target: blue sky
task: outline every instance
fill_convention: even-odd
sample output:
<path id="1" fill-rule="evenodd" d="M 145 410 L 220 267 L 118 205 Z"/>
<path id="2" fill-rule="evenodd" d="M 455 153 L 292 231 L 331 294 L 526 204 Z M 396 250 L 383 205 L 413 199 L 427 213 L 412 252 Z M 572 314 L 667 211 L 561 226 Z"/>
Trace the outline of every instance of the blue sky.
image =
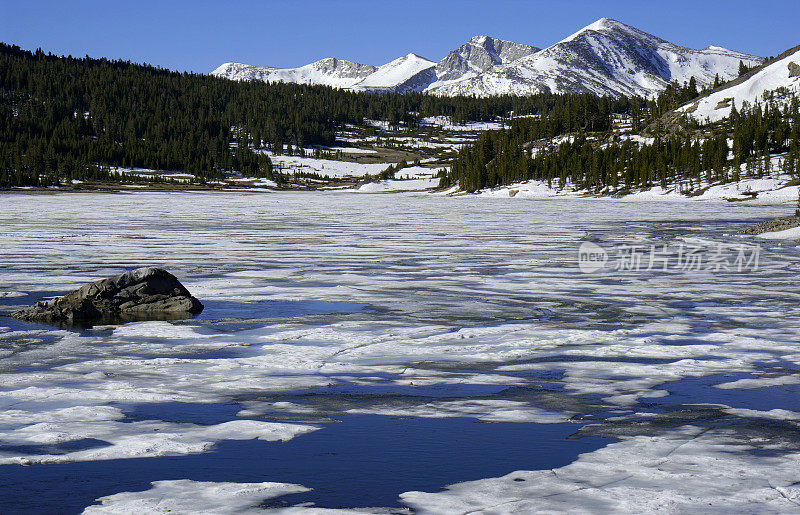
<path id="1" fill-rule="evenodd" d="M 800 0 L 772 0 L 765 2 L 730 0 L 593 1 L 455 0 L 385 0 L 185 1 L 127 1 L 1 0 L 0 40 L 29 49 L 39 48 L 59 54 L 128 59 L 180 70 L 207 72 L 226 61 L 287 67 L 298 66 L 324 57 L 333 56 L 378 65 L 412 51 L 436 61 L 472 36 L 484 34 L 544 48 L 603 16 L 614 18 L 678 44 L 699 48 L 713 44 L 765 56 L 774 55 L 799 43 Z"/>

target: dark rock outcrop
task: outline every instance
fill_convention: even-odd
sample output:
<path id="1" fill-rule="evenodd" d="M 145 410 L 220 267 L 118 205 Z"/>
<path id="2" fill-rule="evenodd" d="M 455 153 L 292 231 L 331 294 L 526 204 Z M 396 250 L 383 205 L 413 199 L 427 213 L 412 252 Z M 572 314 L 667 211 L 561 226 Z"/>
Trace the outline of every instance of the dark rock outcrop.
<path id="1" fill-rule="evenodd" d="M 21 320 L 54 323 L 67 323 L 99 321 L 110 322 L 117 321 L 180 318 L 199 313 L 203 310 L 203 305 L 171 274 L 164 269 L 150 267 L 132 270 L 117 276 L 89 283 L 64 296 L 38 303 L 32 306 L 13 313 L 13 317 Z"/>
<path id="2" fill-rule="evenodd" d="M 762 222 L 758 223 L 739 232 L 742 234 L 757 235 L 769 232 L 782 231 L 800 226 L 800 217 L 796 216 L 788 216 Z"/>

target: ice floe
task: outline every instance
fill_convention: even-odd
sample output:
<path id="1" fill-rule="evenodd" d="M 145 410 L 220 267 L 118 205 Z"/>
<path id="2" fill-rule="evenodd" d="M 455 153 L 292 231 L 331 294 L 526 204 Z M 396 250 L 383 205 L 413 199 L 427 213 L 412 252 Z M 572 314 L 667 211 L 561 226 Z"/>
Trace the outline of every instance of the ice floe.
<path id="1" fill-rule="evenodd" d="M 254 483 L 204 482 L 185 479 L 158 481 L 152 482 L 152 488 L 143 492 L 123 492 L 99 498 L 100 504 L 87 507 L 83 513 L 88 515 L 95 514 L 132 514 L 151 513 L 194 514 L 199 512 L 221 514 L 241 514 L 249 511 L 264 512 L 255 507 L 264 500 L 287 494 L 307 491 L 309 489 L 300 485 L 270 482 Z"/>
<path id="2" fill-rule="evenodd" d="M 266 441 L 284 441 L 318 428 L 313 426 L 245 420 L 237 420 L 209 426 L 170 423 L 159 421 L 123 422 L 119 420 L 83 420 L 79 419 L 67 421 L 60 420 L 34 423 L 3 433 L 4 449 L 0 449 L 0 464 L 14 464 L 53 463 L 151 457 L 197 453 L 207 450 L 220 440 L 241 440 L 258 439 Z M 66 443 L 78 443 L 89 440 L 99 445 L 84 449 L 68 446 L 65 451 L 61 446 Z M 25 456 L 20 456 L 16 449 L 24 449 Z M 100 410 L 99 417 L 104 418 L 109 415 Z M 65 410 L 58 410 L 58 415 L 63 415 Z"/>
<path id="3" fill-rule="evenodd" d="M 551 513 L 567 511 L 576 513 L 685 512 L 737 512 L 741 511 L 778 512 L 797 511 L 800 498 L 796 469 L 800 454 L 790 453 L 780 456 L 755 456 L 747 453 L 753 447 L 721 431 L 708 431 L 688 426 L 657 437 L 634 437 L 581 456 L 571 464 L 554 470 L 514 472 L 502 477 L 457 484 L 437 493 L 407 492 L 400 497 L 418 513 L 457 514 L 481 512 L 504 513 Z"/>

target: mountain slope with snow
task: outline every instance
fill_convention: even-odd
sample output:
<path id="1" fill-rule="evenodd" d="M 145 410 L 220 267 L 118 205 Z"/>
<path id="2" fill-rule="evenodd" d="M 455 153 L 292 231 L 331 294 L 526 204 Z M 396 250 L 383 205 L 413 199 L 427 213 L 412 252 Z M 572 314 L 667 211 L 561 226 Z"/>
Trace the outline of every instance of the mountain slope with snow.
<path id="1" fill-rule="evenodd" d="M 436 63 L 412 53 L 410 53 L 378 68 L 365 78 L 350 87 L 357 89 L 371 91 L 393 91 L 402 93 L 407 92 L 424 90 L 435 78 L 435 68 Z"/>
<path id="2" fill-rule="evenodd" d="M 492 68 L 476 77 L 445 85 L 432 85 L 429 91 L 441 95 L 475 94 L 481 96 L 501 94 L 528 94 L 541 92 L 564 93 L 588 93 L 613 96 L 628 95 L 652 96 L 663 90 L 669 82 L 676 80 L 681 83 L 694 76 L 700 86 L 712 84 L 717 73 L 723 80 L 737 77 L 740 60 L 748 65 L 757 65 L 763 61 L 759 57 L 713 46 L 699 50 L 679 46 L 615 20 L 603 18 L 550 47 L 519 59 L 507 65 Z"/>
<path id="3" fill-rule="evenodd" d="M 766 95 L 771 96 L 775 101 L 786 103 L 792 98 L 800 96 L 800 47 L 795 47 L 742 81 L 729 85 L 683 107 L 679 110 L 700 121 L 708 120 L 713 122 L 718 121 L 730 115 L 733 105 L 740 111 L 746 101 L 750 105 L 764 101 Z"/>
<path id="4" fill-rule="evenodd" d="M 713 84 L 716 75 L 725 80 L 734 79 L 738 74 L 740 60 L 749 66 L 759 65 L 763 58 L 714 46 L 698 50 L 677 45 L 615 20 L 603 18 L 544 50 L 531 46 L 478 35 L 448 54 L 438 63 L 410 54 L 378 67 L 330 58 L 295 69 L 283 69 L 227 63 L 211 74 L 237 80 L 262 80 L 319 84 L 364 91 L 423 91 L 443 96 L 466 95 L 489 96 L 503 94 L 527 95 L 541 92 L 564 93 L 588 93 L 613 96 L 630 95 L 655 96 L 672 81 L 683 83 L 693 76 L 701 87 Z"/>
<path id="5" fill-rule="evenodd" d="M 297 68 L 289 69 L 255 66 L 238 63 L 225 63 L 210 74 L 234 80 L 258 80 L 266 82 L 280 82 L 322 85 L 340 88 L 348 88 L 363 80 L 378 69 L 377 67 L 334 58 L 328 58 Z"/>

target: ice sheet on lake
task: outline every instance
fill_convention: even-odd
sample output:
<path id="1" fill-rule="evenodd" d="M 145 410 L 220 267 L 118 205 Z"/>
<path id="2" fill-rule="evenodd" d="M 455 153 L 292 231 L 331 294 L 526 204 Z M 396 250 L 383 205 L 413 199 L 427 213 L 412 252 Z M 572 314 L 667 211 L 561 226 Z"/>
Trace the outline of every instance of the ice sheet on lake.
<path id="1" fill-rule="evenodd" d="M 726 408 L 725 410 L 727 413 L 741 417 L 752 418 L 759 418 L 777 420 L 800 420 L 800 413 L 782 409 L 774 409 L 767 411 L 737 408 Z"/>
<path id="2" fill-rule="evenodd" d="M 0 319 L 0 437 L 5 462 L 92 459 L 201 451 L 227 438 L 288 437 L 314 427 L 306 423 L 279 428 L 261 420 L 240 420 L 205 426 L 156 420 L 125 422 L 117 403 L 238 403 L 247 417 L 284 413 L 300 417 L 325 410 L 292 396 L 313 391 L 312 399 L 389 390 L 397 402 L 368 404 L 357 412 L 409 416 L 467 416 L 486 421 L 555 422 L 601 410 L 626 415 L 672 395 L 664 384 L 712 375 L 733 376 L 718 386 L 722 394 L 773 385 L 792 388 L 800 362 L 800 295 L 795 286 L 800 253 L 795 245 L 763 240 L 760 267 L 743 272 L 603 270 L 590 275 L 579 272 L 576 259 L 579 242 L 588 238 L 611 251 L 621 245 L 738 245 L 746 240 L 735 232 L 753 222 L 786 214 L 787 207 L 710 202 L 686 203 L 570 199 L 495 199 L 417 194 L 365 195 L 348 192 L 278 192 L 268 194 L 218 193 L 5 195 L 0 211 L 6 239 L 0 253 L 0 291 L 47 295 L 68 291 L 88 281 L 142 265 L 166 266 L 203 302 L 330 302 L 370 306 L 369 310 L 240 320 L 197 319 L 173 322 L 149 322 L 79 331 L 56 330 Z M 634 507 L 636 483 L 649 495 L 658 483 L 664 490 L 641 500 L 647 507 L 678 506 L 683 495 L 741 508 L 758 499 L 782 510 L 798 479 L 785 462 L 797 463 L 795 454 L 728 453 L 730 436 L 666 431 L 664 435 L 636 437 L 584 456 L 568 472 L 529 472 L 530 481 L 496 480 L 455 487 L 459 494 L 408 494 L 415 506 L 462 506 L 472 490 L 479 506 L 502 505 L 517 491 L 525 502 L 582 502 L 594 496 L 614 508 Z M 617 478 L 611 466 L 629 458 L 635 466 L 630 480 L 580 486 L 581 463 L 595 463 L 607 479 Z M 732 417 L 794 421 L 789 414 L 741 402 L 725 412 Z M 677 473 L 691 466 L 681 451 L 667 455 L 669 448 L 691 449 L 698 460 L 684 482 L 668 481 L 653 466 L 661 461 Z M 755 474 L 773 462 L 769 482 L 728 477 L 737 466 Z M 448 397 L 425 399 L 431 388 L 457 392 Z M 503 394 L 457 393 L 490 385 Z M 96 442 L 90 449 L 64 446 L 82 441 Z M 703 477 L 719 488 L 718 495 L 704 487 Z M 507 491 L 491 494 L 492 481 Z M 566 493 L 544 498 L 545 491 Z"/>
<path id="3" fill-rule="evenodd" d="M 569 416 L 563 413 L 555 413 L 533 408 L 521 402 L 498 400 L 471 400 L 467 401 L 447 401 L 431 402 L 420 406 L 396 408 L 383 408 L 349 409 L 346 413 L 361 413 L 410 417 L 438 418 L 453 417 L 471 417 L 488 422 L 518 422 L 541 423 L 559 423 L 569 421 Z"/>

